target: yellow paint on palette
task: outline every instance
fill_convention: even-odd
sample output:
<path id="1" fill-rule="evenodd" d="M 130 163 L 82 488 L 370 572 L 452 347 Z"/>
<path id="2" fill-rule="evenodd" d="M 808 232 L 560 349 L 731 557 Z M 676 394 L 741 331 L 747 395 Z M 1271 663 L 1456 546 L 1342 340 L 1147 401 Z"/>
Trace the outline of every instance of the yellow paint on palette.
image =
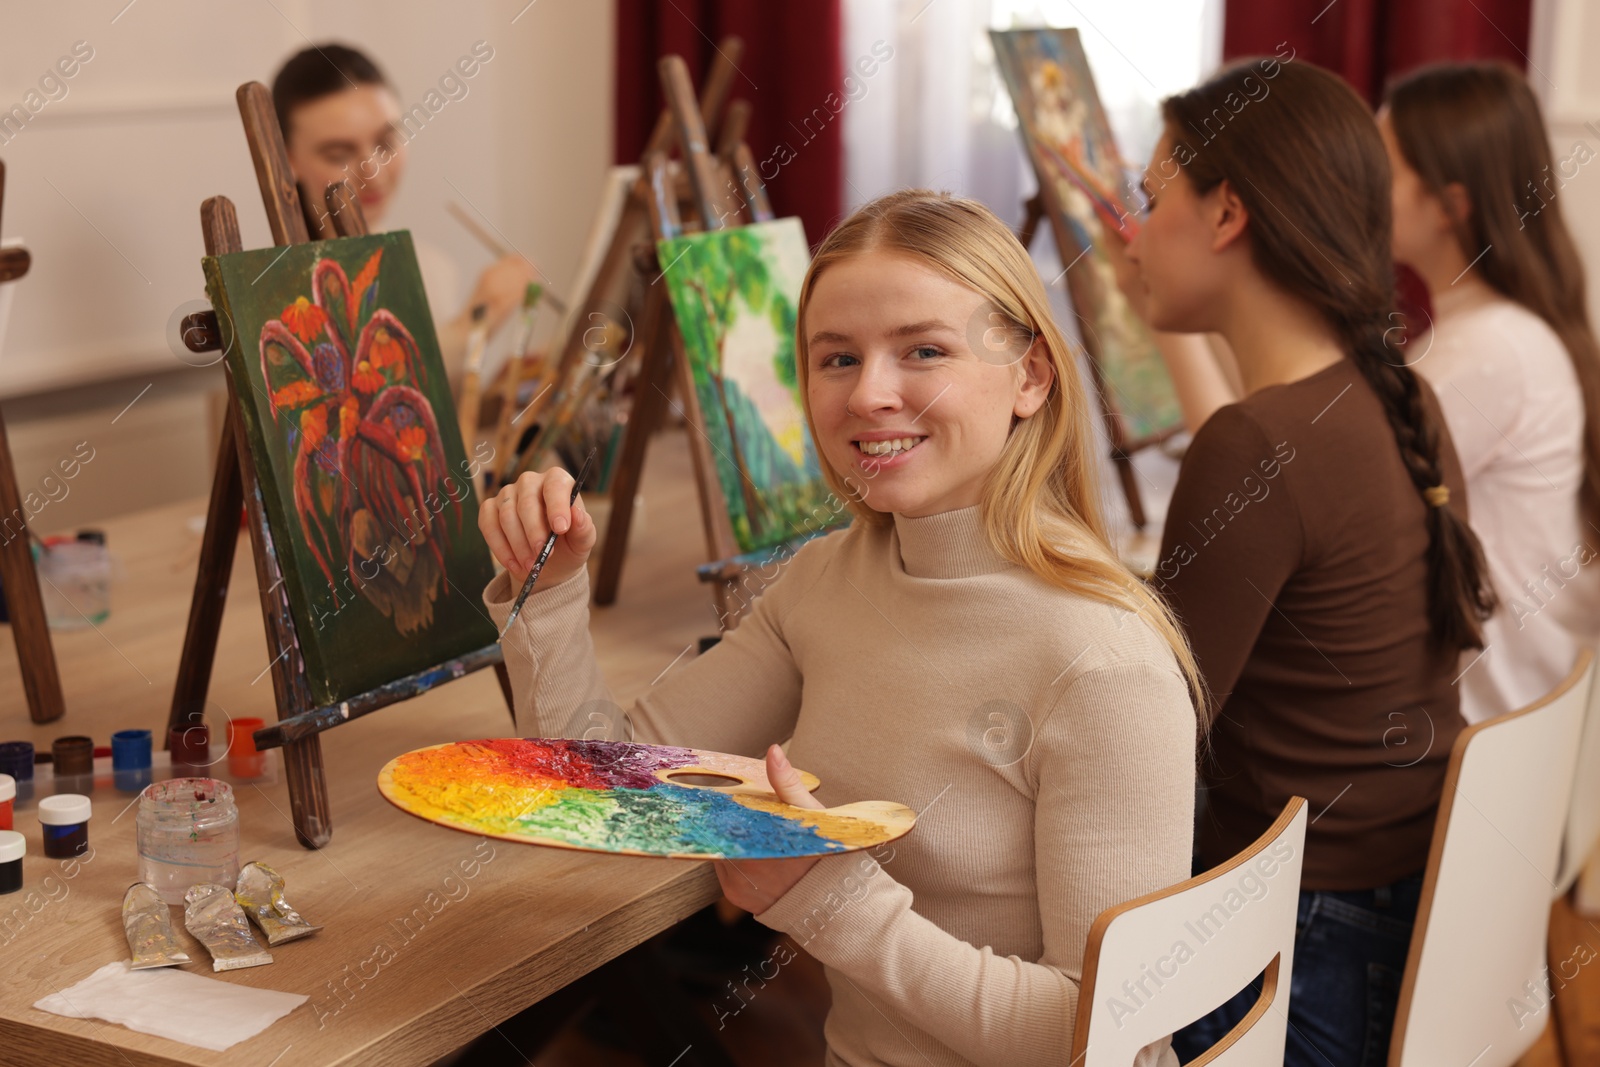
<path id="1" fill-rule="evenodd" d="M 886 828 L 898 828 L 897 837 L 911 829 L 916 815 L 903 805 L 876 801 L 860 802 L 831 809 L 804 809 L 791 807 L 771 796 L 737 794 L 732 797 L 737 803 L 755 810 L 780 813 L 850 848 L 868 848 L 883 842 Z"/>

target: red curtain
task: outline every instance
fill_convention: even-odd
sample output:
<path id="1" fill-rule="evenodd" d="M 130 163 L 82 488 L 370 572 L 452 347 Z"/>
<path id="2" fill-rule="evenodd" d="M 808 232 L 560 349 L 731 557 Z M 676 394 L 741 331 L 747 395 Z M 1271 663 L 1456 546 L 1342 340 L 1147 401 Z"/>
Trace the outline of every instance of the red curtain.
<path id="1" fill-rule="evenodd" d="M 1532 0 L 1241 0 L 1226 0 L 1223 49 L 1225 58 L 1273 54 L 1284 41 L 1296 50 L 1297 57 L 1338 72 L 1374 104 L 1381 100 L 1384 84 L 1394 77 L 1428 63 L 1472 59 L 1504 59 L 1526 71 Z"/>
<path id="2" fill-rule="evenodd" d="M 615 155 L 617 163 L 636 163 L 663 106 L 656 64 L 663 55 L 682 55 L 697 87 L 716 54 L 716 42 L 731 33 L 745 42 L 730 98 L 750 101 L 752 114 L 747 140 L 776 211 L 781 216 L 799 215 L 814 247 L 840 219 L 843 170 L 842 116 L 831 109 L 843 99 L 841 0 L 807 0 L 803 3 L 766 0 L 616 0 Z"/>
<path id="3" fill-rule="evenodd" d="M 1276 53 L 1284 42 L 1294 49 L 1296 57 L 1339 73 L 1377 107 L 1390 80 L 1430 63 L 1499 58 L 1527 71 L 1532 0 L 1229 0 L 1225 0 L 1224 59 Z M 1399 307 L 1407 324 L 1431 322 L 1431 302 L 1425 286 L 1415 273 L 1401 266 L 1397 273 Z"/>

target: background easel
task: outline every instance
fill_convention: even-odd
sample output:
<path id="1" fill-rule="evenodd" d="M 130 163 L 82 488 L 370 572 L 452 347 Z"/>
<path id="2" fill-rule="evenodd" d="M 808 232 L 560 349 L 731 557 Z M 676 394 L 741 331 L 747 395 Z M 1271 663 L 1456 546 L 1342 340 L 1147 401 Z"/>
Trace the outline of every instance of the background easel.
<path id="1" fill-rule="evenodd" d="M 658 64 L 664 92 L 678 132 L 682 172 L 688 181 L 690 214 L 681 211 L 674 172 L 662 150 L 645 156 L 643 180 L 652 236 L 658 241 L 690 232 L 715 230 L 748 222 L 771 221 L 774 215 L 748 149 L 739 137 L 749 114 L 735 107 L 722 143 L 722 157 L 713 159 L 701 111 L 696 108 L 686 65 L 679 56 L 667 56 Z M 695 429 L 704 424 L 691 372 L 663 282 L 663 271 L 652 246 L 648 255 L 640 254 L 637 265 L 647 276 L 645 324 L 641 334 L 646 340 L 632 414 L 627 425 L 613 486 L 613 511 L 602 546 L 595 592 L 596 604 L 614 603 L 626 548 L 631 509 L 625 507 L 641 477 L 645 451 L 670 402 L 669 390 L 675 375 L 686 421 Z M 709 555 L 715 561 L 732 561 L 738 552 L 708 441 L 702 431 L 688 435 Z M 740 569 L 730 578 L 721 562 L 700 573 L 714 582 L 719 616 L 728 618 L 727 594 Z"/>
<path id="2" fill-rule="evenodd" d="M 258 748 L 282 747 L 296 837 L 307 848 L 321 848 L 331 838 L 332 826 L 319 735 L 320 731 L 415 695 L 439 683 L 493 663 L 509 708 L 512 694 L 498 644 L 392 682 L 330 708 L 318 708 L 302 672 L 294 623 L 262 501 L 253 459 L 238 413 L 245 385 L 228 376 L 229 401 L 220 442 L 190 615 L 169 718 L 169 728 L 202 722 L 225 598 L 237 543 L 239 507 L 246 507 L 269 651 L 279 722 L 256 733 Z M 294 184 L 268 90 L 258 82 L 241 85 L 236 96 L 274 241 L 278 245 L 309 242 L 311 219 Z M 206 199 L 200 211 L 207 256 L 243 251 L 235 207 L 225 196 Z M 358 236 L 368 231 L 354 192 L 343 181 L 326 190 L 327 219 L 337 236 Z M 186 318 L 183 331 L 187 346 L 198 352 L 222 347 L 222 333 L 214 311 Z"/>
<path id="3" fill-rule="evenodd" d="M 30 542 L 33 533 L 28 527 L 3 420 L 0 416 L 0 521 L 22 515 L 22 529 L 14 533 L 0 532 L 0 574 L 31 718 L 34 723 L 46 723 L 63 717 L 64 700 Z M 31 256 L 25 248 L 0 249 L 0 285 L 24 277 L 31 265 Z M 3 211 L 5 167 L 0 161 L 0 211 Z"/>
<path id="4" fill-rule="evenodd" d="M 585 340 L 589 324 L 609 322 L 605 296 L 625 286 L 627 273 L 636 269 L 635 253 L 651 239 L 645 182 L 643 178 L 630 192 L 600 267 L 588 289 L 571 310 L 561 348 L 552 365 L 551 382 L 564 383 L 587 352 Z M 721 122 L 743 47 L 742 39 L 730 35 L 717 44 L 717 58 L 708 69 L 697 106 L 705 128 L 717 128 Z M 670 152 L 678 131 L 669 106 L 661 114 L 640 158 L 645 159 L 655 152 Z M 536 424 L 555 398 L 553 388 L 536 397 L 517 418 L 526 426 Z M 613 498 L 612 523 L 621 512 L 625 527 L 631 517 L 632 498 Z M 736 105 L 729 115 L 740 114 L 740 137 L 748 120 L 748 104 Z M 653 338 L 648 329 L 631 330 L 635 347 L 642 338 L 647 345 Z M 673 186 L 680 199 L 686 194 L 678 182 Z"/>
<path id="5" fill-rule="evenodd" d="M 1183 428 L 1179 425 L 1141 438 L 1131 437 L 1105 377 L 1097 347 L 1086 337 L 1083 343 L 1088 355 L 1086 362 L 1089 368 L 1094 390 L 1104 417 L 1110 445 L 1110 455 L 1129 510 L 1130 518 L 1136 528 L 1143 530 L 1148 523 L 1131 457 L 1138 451 L 1165 441 Z M 1058 249 L 1071 247 L 1063 206 L 1055 203 L 1048 172 L 1034 163 L 1040 191 L 1024 202 L 1024 220 L 1017 235 L 1024 248 L 1031 250 L 1040 223 L 1048 217 Z"/>
<path id="6" fill-rule="evenodd" d="M 609 488 L 610 512 L 595 581 L 595 603 L 607 606 L 615 601 L 646 448 L 664 419 L 673 383 L 670 335 L 662 332 L 672 321 L 664 287 L 653 284 L 661 276 L 653 242 L 663 236 L 774 217 L 744 137 L 751 116 L 748 101 L 728 102 L 743 41 L 731 36 L 720 41 L 697 100 L 686 66 L 679 57 L 664 57 L 659 67 L 668 100 L 641 157 L 662 161 L 657 171 L 646 167 L 628 195 L 600 267 L 587 290 L 574 302 L 561 348 L 549 374 L 556 387 L 568 380 L 587 352 L 585 336 L 591 323 L 609 323 L 606 295 L 626 287 L 627 272 L 638 272 L 646 284 L 638 324 L 629 323 L 632 401 Z M 525 426 L 536 424 L 558 398 L 556 388 L 547 388 L 515 417 Z M 666 162 L 674 146 L 690 139 L 683 131 L 686 121 L 692 123 L 694 149 L 679 167 Z M 697 456 L 696 475 L 703 501 L 708 500 L 705 473 Z M 522 455 L 512 467 L 511 476 L 540 459 L 535 455 Z M 717 158 L 709 156 L 710 129 L 720 129 Z M 707 535 L 732 540 L 723 514 L 719 533 Z"/>

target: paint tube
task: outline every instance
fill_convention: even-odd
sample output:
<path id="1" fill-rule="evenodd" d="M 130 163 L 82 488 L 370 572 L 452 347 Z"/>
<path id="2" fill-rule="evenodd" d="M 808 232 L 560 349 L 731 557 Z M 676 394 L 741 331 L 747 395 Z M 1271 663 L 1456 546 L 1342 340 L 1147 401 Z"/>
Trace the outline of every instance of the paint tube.
<path id="1" fill-rule="evenodd" d="M 272 956 L 255 941 L 244 913 L 226 887 L 211 883 L 202 883 L 191 887 L 186 894 L 185 925 L 187 930 L 204 945 L 213 958 L 213 971 L 221 971 L 271 964 Z"/>
<path id="2" fill-rule="evenodd" d="M 132 956 L 130 969 L 134 970 L 178 965 L 191 962 L 191 958 L 180 948 L 174 938 L 169 908 L 154 887 L 146 883 L 134 883 L 125 894 L 122 906 L 123 923 Z"/>
<path id="3" fill-rule="evenodd" d="M 239 876 L 235 899 L 267 938 L 270 947 L 307 936 L 322 928 L 306 921 L 284 898 L 284 878 L 270 866 L 257 862 L 251 862 L 242 869 Z"/>

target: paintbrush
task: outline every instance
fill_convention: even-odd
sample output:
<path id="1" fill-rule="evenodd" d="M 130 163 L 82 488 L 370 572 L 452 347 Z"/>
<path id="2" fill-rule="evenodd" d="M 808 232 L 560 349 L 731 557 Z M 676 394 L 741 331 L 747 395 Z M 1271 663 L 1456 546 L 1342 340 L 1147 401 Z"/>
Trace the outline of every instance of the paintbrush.
<path id="1" fill-rule="evenodd" d="M 514 603 L 505 625 L 499 635 L 499 640 L 503 638 L 515 621 L 531 591 L 556 542 L 557 535 L 553 530 L 548 536 Z M 597 450 L 592 450 L 580 470 L 569 498 L 569 507 L 575 502 L 585 478 L 595 458 Z"/>
<path id="2" fill-rule="evenodd" d="M 488 232 L 463 208 L 457 202 L 451 201 L 446 206 L 449 212 L 490 251 L 500 258 L 519 254 Z M 546 286 L 544 296 L 559 313 L 566 314 L 568 309 L 566 302 L 558 296 Z"/>

